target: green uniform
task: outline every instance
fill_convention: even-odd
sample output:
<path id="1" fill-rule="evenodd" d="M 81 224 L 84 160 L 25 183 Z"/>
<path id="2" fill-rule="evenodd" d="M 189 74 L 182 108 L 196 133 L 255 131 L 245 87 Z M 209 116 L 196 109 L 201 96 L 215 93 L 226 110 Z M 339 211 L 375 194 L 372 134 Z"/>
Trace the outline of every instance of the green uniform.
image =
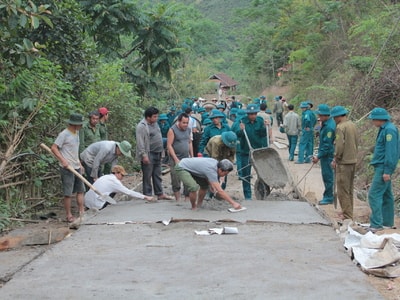
<path id="1" fill-rule="evenodd" d="M 325 189 L 323 196 L 322 203 L 333 203 L 333 185 L 334 179 L 333 170 L 331 166 L 334 154 L 334 147 L 335 131 L 336 125 L 333 119 L 329 118 L 327 121 L 323 122 L 321 128 L 319 136 L 320 140 L 317 157 L 319 158 L 321 166 L 321 172 Z"/>
<path id="2" fill-rule="evenodd" d="M 371 163 L 375 170 L 371 186 L 369 191 L 368 198 L 371 210 L 370 221 L 370 227 L 375 228 L 382 228 L 383 226 L 392 227 L 394 224 L 394 198 L 392 190 L 392 184 L 391 180 L 385 181 L 382 179 L 384 174 L 392 175 L 396 169 L 399 157 L 398 140 L 399 139 L 398 130 L 394 124 L 388 121 L 387 120 L 379 129 L 373 156 Z"/>
<path id="3" fill-rule="evenodd" d="M 100 139 L 101 140 L 106 140 L 110 139 L 108 137 L 108 132 L 107 125 L 105 123 L 99 122 Z"/>
<path id="4" fill-rule="evenodd" d="M 220 135 L 224 132 L 231 131 L 230 127 L 228 125 L 221 122 L 221 128 L 219 128 L 213 124 L 208 125 L 204 130 L 201 139 L 199 146 L 199 150 L 198 151 L 204 155 L 205 153 L 204 151 L 206 146 L 208 142 L 213 136 Z"/>
<path id="5" fill-rule="evenodd" d="M 90 127 L 89 123 L 85 123 L 79 131 L 79 137 L 80 141 L 79 148 L 79 153 L 81 153 L 90 145 L 101 140 L 100 131 L 100 126 L 98 125 L 97 124 L 95 128 Z"/>
<path id="6" fill-rule="evenodd" d="M 250 182 L 251 178 L 251 167 L 249 153 L 250 155 L 250 150 L 244 131 L 240 129 L 240 122 L 244 124 L 247 135 L 252 148 L 255 149 L 262 148 L 267 146 L 267 138 L 266 140 L 267 133 L 266 128 L 264 124 L 264 118 L 257 116 L 254 122 L 251 122 L 248 117 L 241 118 L 239 122 L 235 122 L 234 131 L 240 141 L 241 149 L 242 182 L 242 186 L 245 200 L 251 200 L 252 196 L 251 186 Z"/>

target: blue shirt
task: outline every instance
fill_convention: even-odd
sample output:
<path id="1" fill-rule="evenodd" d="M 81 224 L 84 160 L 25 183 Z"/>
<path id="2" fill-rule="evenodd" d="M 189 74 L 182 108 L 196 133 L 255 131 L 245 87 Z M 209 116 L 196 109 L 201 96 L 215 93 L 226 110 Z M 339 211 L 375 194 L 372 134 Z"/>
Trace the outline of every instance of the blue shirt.
<path id="1" fill-rule="evenodd" d="M 230 127 L 228 125 L 221 122 L 221 128 L 219 128 L 213 124 L 208 125 L 204 130 L 201 139 L 199 146 L 199 150 L 197 150 L 201 153 L 203 153 L 206 146 L 210 138 L 217 135 L 221 135 L 224 132 L 231 131 Z"/>
<path id="2" fill-rule="evenodd" d="M 318 152 L 318 158 L 327 157 L 333 157 L 335 148 L 334 147 L 335 132 L 336 128 L 336 124 L 332 118 L 329 118 L 327 121 L 323 122 L 320 131 L 320 140 Z"/>
<path id="3" fill-rule="evenodd" d="M 302 129 L 309 128 L 313 131 L 313 129 L 315 125 L 317 120 L 315 115 L 314 112 L 308 109 L 302 112 Z"/>
<path id="4" fill-rule="evenodd" d="M 392 174 L 397 166 L 398 161 L 399 157 L 398 140 L 399 139 L 397 126 L 388 121 L 380 127 L 376 140 L 376 143 L 374 151 L 372 160 L 370 164 L 373 166 L 382 165 L 384 166 L 384 174 Z"/>
<path id="5" fill-rule="evenodd" d="M 239 140 L 240 141 L 241 153 L 249 153 L 250 149 L 243 130 L 240 129 L 240 122 L 245 124 L 245 130 L 252 148 L 255 149 L 262 148 L 267 146 L 267 141 L 266 137 L 267 135 L 267 131 L 264 122 L 264 118 L 257 116 L 254 122 L 250 122 L 249 117 L 243 117 L 239 122 L 235 122 L 234 131 L 236 133 Z"/>

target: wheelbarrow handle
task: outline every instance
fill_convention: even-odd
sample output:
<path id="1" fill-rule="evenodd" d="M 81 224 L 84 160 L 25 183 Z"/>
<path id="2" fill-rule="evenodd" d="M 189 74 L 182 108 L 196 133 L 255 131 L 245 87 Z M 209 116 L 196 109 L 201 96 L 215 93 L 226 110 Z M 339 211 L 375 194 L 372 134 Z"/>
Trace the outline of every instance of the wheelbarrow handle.
<path id="1" fill-rule="evenodd" d="M 252 148 L 252 147 L 246 131 L 246 128 L 244 128 L 243 131 L 247 142 L 250 150 L 251 151 L 255 150 Z"/>

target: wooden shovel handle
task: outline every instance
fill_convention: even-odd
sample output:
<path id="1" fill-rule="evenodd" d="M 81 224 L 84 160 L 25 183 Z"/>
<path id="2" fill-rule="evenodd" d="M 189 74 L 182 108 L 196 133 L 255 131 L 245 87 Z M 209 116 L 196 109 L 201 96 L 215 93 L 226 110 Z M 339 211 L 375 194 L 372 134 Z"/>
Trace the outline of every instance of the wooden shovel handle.
<path id="1" fill-rule="evenodd" d="M 68 165 L 67 168 L 70 171 L 80 179 L 91 189 L 97 194 L 101 196 L 103 196 L 89 181 L 78 172 L 70 165 Z M 41 143 L 40 146 L 42 148 L 48 152 L 54 157 L 58 160 L 58 159 L 51 149 L 46 145 L 43 143 Z"/>

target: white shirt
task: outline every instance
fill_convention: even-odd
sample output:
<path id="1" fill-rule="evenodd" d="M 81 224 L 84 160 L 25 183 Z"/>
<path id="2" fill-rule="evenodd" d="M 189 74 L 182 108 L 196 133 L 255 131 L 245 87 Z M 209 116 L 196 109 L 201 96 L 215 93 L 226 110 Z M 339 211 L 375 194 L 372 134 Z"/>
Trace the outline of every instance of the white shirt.
<path id="1" fill-rule="evenodd" d="M 120 180 L 113 174 L 109 174 L 100 177 L 95 181 L 93 185 L 98 191 L 104 195 L 109 195 L 112 193 L 121 193 L 135 198 L 144 199 L 144 195 L 129 189 L 122 184 Z M 105 203 L 93 190 L 89 190 L 85 195 L 84 199 L 84 203 L 87 208 L 94 208 L 101 209 Z"/>

